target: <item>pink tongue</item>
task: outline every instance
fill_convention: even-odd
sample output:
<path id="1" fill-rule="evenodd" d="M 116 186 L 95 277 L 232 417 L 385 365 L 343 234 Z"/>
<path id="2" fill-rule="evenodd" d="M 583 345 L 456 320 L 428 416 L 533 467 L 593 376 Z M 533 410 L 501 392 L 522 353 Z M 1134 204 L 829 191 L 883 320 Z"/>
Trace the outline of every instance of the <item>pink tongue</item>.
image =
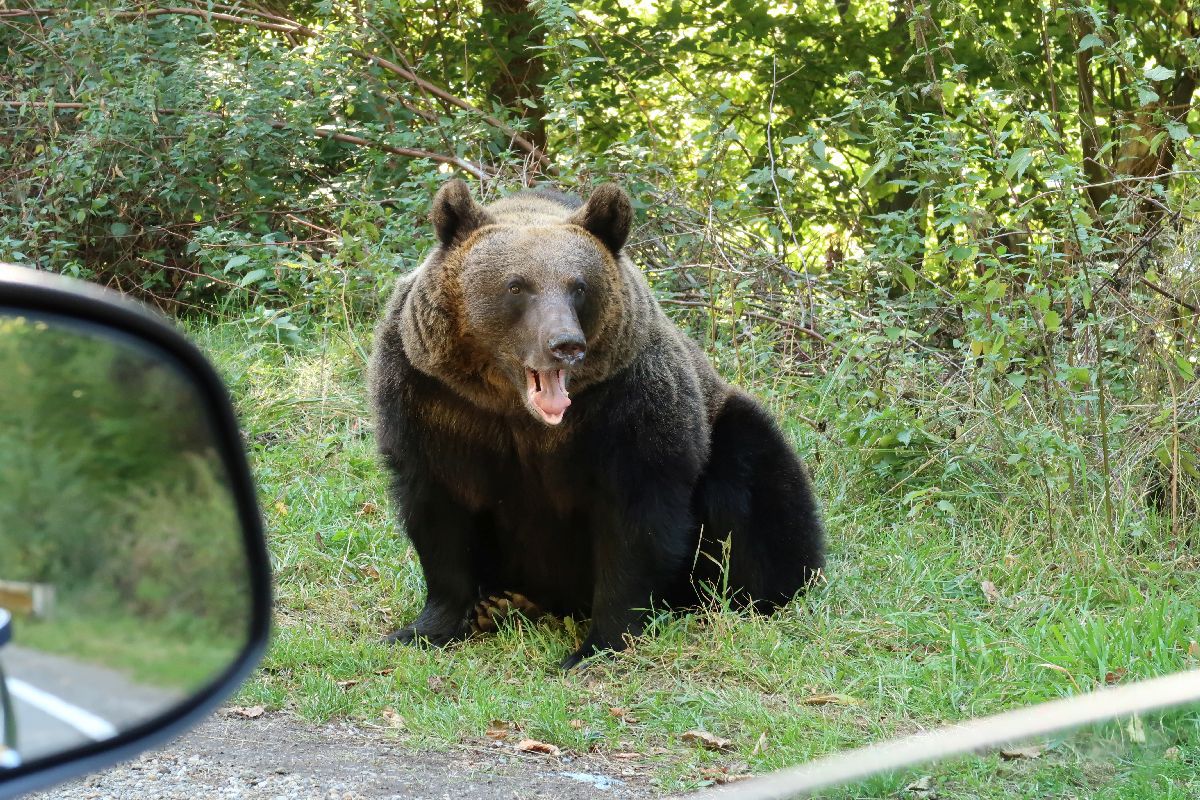
<path id="1" fill-rule="evenodd" d="M 565 388 L 562 370 L 538 371 L 537 377 L 541 385 L 541 391 L 537 391 L 537 383 L 532 370 L 527 370 L 527 378 L 528 392 L 531 402 L 541 413 L 545 421 L 551 424 L 558 424 L 571 402 Z"/>

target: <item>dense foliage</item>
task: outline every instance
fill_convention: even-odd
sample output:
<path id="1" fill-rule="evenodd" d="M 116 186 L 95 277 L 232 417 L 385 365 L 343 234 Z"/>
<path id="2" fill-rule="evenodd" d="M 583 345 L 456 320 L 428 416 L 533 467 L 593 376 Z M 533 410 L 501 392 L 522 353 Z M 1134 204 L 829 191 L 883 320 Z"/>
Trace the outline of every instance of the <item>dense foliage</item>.
<path id="1" fill-rule="evenodd" d="M 36 3 L 0 11 L 3 85 L 0 92 L 0 257 L 107 282 L 181 313 L 249 317 L 262 335 L 303 345 L 310 326 L 342 326 L 360 342 L 392 276 L 413 266 L 429 243 L 424 216 L 433 189 L 448 171 L 474 176 L 485 198 L 537 180 L 581 188 L 615 178 L 631 189 L 643 217 L 631 248 L 661 294 L 729 372 L 762 392 L 801 393 L 811 423 L 832 448 L 852 448 L 871 491 L 954 517 L 976 500 L 1025 499 L 1029 523 L 1055 532 L 1070 525 L 1071 508 L 1103 506 L 1111 541 L 1125 545 L 1153 531 L 1170 548 L 1194 536 L 1198 500 L 1196 346 L 1200 288 L 1194 266 L 1197 145 L 1192 105 L 1200 61 L 1196 12 L 1189 4 L 1146 0 L 1122 3 L 841 2 L 837 3 L 554 1 L 180 3 Z"/>

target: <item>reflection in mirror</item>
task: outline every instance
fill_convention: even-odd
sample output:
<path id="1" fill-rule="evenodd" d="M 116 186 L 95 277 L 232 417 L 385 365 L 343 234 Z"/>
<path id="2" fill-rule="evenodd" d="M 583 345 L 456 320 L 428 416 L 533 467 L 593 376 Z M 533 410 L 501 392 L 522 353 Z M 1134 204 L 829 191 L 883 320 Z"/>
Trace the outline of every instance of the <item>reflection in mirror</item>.
<path id="1" fill-rule="evenodd" d="M 1200 797 L 1200 706 L 1192 705 L 1121 718 L 1045 738 L 1011 744 L 963 758 L 926 765 L 906 771 L 877 776 L 858 784 L 820 791 L 816 796 L 830 800 L 866 800 L 870 798 L 902 798 L 906 800 L 969 798 L 1004 800 L 1011 798 L 1074 798 L 1092 800 L 1189 800 Z"/>
<path id="2" fill-rule="evenodd" d="M 249 574 L 234 497 L 214 442 L 205 408 L 192 382 L 167 356 L 134 339 L 73 321 L 0 312 L 0 606 L 13 617 L 7 643 L 0 638 L 0 711 L 4 718 L 0 765 L 25 762 L 113 736 L 163 713 L 215 678 L 236 660 L 249 637 Z"/>

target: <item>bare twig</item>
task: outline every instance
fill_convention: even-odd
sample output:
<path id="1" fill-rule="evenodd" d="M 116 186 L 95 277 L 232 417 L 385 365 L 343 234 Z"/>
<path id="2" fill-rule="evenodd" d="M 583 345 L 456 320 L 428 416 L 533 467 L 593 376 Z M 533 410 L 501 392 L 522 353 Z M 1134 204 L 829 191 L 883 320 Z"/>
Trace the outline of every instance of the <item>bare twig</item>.
<path id="1" fill-rule="evenodd" d="M 828 338 L 811 329 L 790 321 L 766 314 L 749 310 L 743 309 L 740 315 L 785 327 L 821 342 L 828 345 Z M 709 301 L 690 300 L 675 298 L 659 298 L 659 302 L 663 304 L 702 308 L 712 311 L 713 307 Z"/>

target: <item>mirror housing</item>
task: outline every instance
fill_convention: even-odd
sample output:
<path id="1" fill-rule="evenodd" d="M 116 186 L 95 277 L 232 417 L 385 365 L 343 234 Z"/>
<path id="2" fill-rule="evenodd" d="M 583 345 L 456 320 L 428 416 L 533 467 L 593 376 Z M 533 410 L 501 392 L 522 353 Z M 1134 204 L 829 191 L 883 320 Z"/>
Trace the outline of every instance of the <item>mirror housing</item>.
<path id="1" fill-rule="evenodd" d="M 126 760 L 154 745 L 164 744 L 198 722 L 239 686 L 263 655 L 269 638 L 271 599 L 269 561 L 256 494 L 234 410 L 222 380 L 200 351 L 159 315 L 108 290 L 52 274 L 0 262 L 0 317 L 51 318 L 79 325 L 92 335 L 121 341 L 164 361 L 189 389 L 189 401 L 206 426 L 208 450 L 220 468 L 236 530 L 242 560 L 237 569 L 245 572 L 243 611 L 248 627 L 243 642 L 241 629 L 236 640 L 239 647 L 220 672 L 189 690 L 178 700 L 110 736 L 56 752 L 25 759 L 17 758 L 11 682 L 2 671 L 7 642 L 15 638 L 10 611 L 0 608 L 0 760 L 0 798 L 15 796 Z"/>

